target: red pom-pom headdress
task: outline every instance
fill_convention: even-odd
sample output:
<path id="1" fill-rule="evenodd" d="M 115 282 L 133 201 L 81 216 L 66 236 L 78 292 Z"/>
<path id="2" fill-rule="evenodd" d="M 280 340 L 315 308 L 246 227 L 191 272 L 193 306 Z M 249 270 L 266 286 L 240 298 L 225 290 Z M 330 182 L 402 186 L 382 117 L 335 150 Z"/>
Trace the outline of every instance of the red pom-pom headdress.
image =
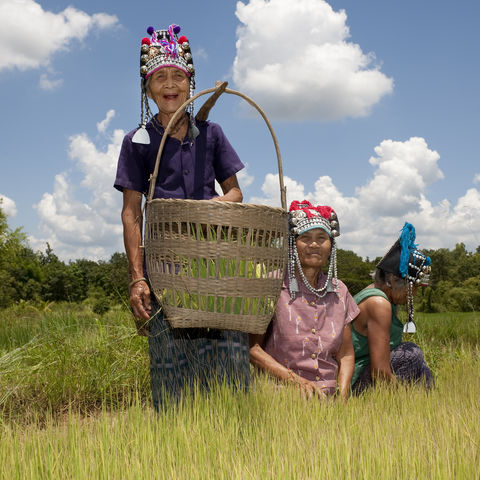
<path id="1" fill-rule="evenodd" d="M 289 288 L 291 299 L 294 300 L 299 290 L 298 280 L 301 279 L 306 288 L 311 292 L 320 298 L 325 296 L 329 292 L 335 291 L 337 287 L 337 274 L 336 243 L 335 239 L 340 233 L 337 215 L 331 206 L 314 206 L 307 200 L 302 201 L 293 201 L 290 206 L 289 213 L 289 224 L 290 232 L 289 237 L 288 266 Z M 331 240 L 331 247 L 329 267 L 325 283 L 321 286 L 316 285 L 312 286 L 305 277 L 301 263 L 297 252 L 296 241 L 297 236 L 305 232 L 316 228 L 320 228 L 327 232 Z M 297 279 L 297 272 L 299 276 Z"/>
<path id="2" fill-rule="evenodd" d="M 290 231 L 295 235 L 299 235 L 304 232 L 316 228 L 321 228 L 327 232 L 331 238 L 336 237 L 340 234 L 339 224 L 336 213 L 331 206 L 314 206 L 307 200 L 301 201 L 293 201 L 290 206 L 289 213 L 289 221 Z"/>

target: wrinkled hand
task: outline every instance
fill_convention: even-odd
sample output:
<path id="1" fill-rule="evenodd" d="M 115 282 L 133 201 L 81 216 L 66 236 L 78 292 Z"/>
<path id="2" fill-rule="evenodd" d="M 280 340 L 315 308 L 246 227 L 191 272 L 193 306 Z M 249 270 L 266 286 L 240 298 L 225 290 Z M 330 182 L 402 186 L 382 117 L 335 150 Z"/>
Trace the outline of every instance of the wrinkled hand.
<path id="1" fill-rule="evenodd" d="M 304 398 L 310 399 L 315 398 L 322 399 L 326 399 L 327 397 L 326 393 L 315 383 L 314 382 L 306 381 L 308 382 L 300 385 L 301 393 Z"/>
<path id="2" fill-rule="evenodd" d="M 133 314 L 136 318 L 145 320 L 149 320 L 151 312 L 150 293 L 150 289 L 145 281 L 140 281 L 132 286 L 130 293 L 130 303 L 132 310 Z"/>
<path id="3" fill-rule="evenodd" d="M 306 379 L 295 374 L 292 378 L 292 381 L 297 385 L 301 392 L 303 398 L 310 399 L 314 398 L 323 399 L 327 398 L 326 394 L 321 387 L 314 382 Z"/>

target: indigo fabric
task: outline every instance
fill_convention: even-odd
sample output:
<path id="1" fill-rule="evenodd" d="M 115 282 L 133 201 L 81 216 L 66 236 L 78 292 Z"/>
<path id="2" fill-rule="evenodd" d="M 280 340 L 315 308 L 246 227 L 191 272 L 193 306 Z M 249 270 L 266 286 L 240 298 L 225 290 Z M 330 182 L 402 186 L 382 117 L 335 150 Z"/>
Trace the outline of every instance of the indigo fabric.
<path id="1" fill-rule="evenodd" d="M 225 383 L 239 390 L 247 390 L 250 380 L 249 351 L 248 334 L 238 331 L 196 328 L 189 329 L 181 328 L 172 328 L 160 309 L 150 322 L 149 348 L 151 384 L 154 407 L 157 409 L 168 398 L 178 399 L 186 391 L 194 392 L 196 386 L 203 390 L 208 390 L 218 384 Z"/>
<path id="2" fill-rule="evenodd" d="M 415 343 L 409 342 L 404 342 L 399 345 L 390 352 L 390 363 L 392 371 L 397 379 L 402 382 L 415 383 L 424 382 L 427 389 L 433 388 L 434 384 L 433 376 L 425 360 L 422 350 Z M 360 373 L 352 388 L 353 393 L 357 395 L 365 391 L 373 382 L 369 363 Z"/>
<path id="3" fill-rule="evenodd" d="M 153 312 L 157 312 L 149 323 L 149 350 L 152 393 L 154 405 L 157 409 L 166 397 L 179 398 L 184 391 L 198 387 L 206 389 L 217 383 L 225 383 L 244 389 L 248 388 L 250 375 L 248 334 L 236 331 L 200 329 L 172 329 L 151 295 Z M 194 141 L 190 141 L 188 132 L 182 141 L 169 136 L 164 145 L 153 198 L 192 199 L 210 199 L 218 195 L 215 189 L 215 180 L 221 183 L 245 167 L 218 124 L 208 121 L 196 122 L 200 134 Z M 120 191 L 127 189 L 147 194 L 150 176 L 154 170 L 158 150 L 164 131 L 163 127 L 153 124 L 151 120 L 146 126 L 150 139 L 150 144 L 141 144 L 132 142 L 134 130 L 125 135 L 119 157 L 114 187 Z"/>
<path id="4" fill-rule="evenodd" d="M 219 194 L 215 190 L 215 179 L 220 183 L 240 171 L 244 166 L 219 125 L 210 121 L 196 122 L 201 135 L 191 143 L 187 134 L 183 141 L 170 137 L 166 140 L 162 154 L 157 180 L 153 198 L 197 199 L 209 199 Z M 114 187 L 121 191 L 125 188 L 147 194 L 149 185 L 149 179 L 154 170 L 156 158 L 163 132 L 163 127 L 153 127 L 152 120 L 145 125 L 151 139 L 149 144 L 140 144 L 131 142 L 135 130 L 128 133 L 124 138 L 117 166 L 117 171 Z M 195 151 L 199 148 L 200 152 Z"/>

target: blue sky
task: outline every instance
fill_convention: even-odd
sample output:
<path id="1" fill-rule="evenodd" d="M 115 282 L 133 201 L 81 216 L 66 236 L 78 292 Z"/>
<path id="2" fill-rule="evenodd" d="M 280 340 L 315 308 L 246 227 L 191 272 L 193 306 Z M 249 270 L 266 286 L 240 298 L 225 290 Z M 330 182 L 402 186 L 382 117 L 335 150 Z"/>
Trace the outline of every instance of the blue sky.
<path id="1" fill-rule="evenodd" d="M 264 109 L 276 132 L 282 155 L 288 201 L 304 198 L 335 207 L 341 223 L 340 247 L 370 257 L 382 255 L 396 237 L 405 220 L 415 224 L 420 248 L 450 248 L 463 241 L 472 252 L 480 243 L 480 161 L 478 149 L 480 102 L 480 68 L 478 58 L 480 5 L 475 0 L 452 2 L 437 0 L 390 2 L 375 0 L 275 0 L 151 2 L 0 0 L 0 102 L 1 106 L 0 195 L 11 227 L 23 226 L 33 248 L 44 250 L 47 241 L 63 260 L 79 258 L 108 259 L 113 252 L 123 250 L 120 219 L 121 195 L 112 189 L 117 157 L 123 135 L 139 124 L 139 45 L 148 25 L 163 29 L 176 22 L 191 42 L 199 91 L 214 86 L 216 80 L 228 80 L 229 86 L 250 96 Z M 259 115 L 235 96 L 223 96 L 209 117 L 221 125 L 247 167 L 239 176 L 246 202 L 279 205 L 275 152 L 267 129 Z"/>

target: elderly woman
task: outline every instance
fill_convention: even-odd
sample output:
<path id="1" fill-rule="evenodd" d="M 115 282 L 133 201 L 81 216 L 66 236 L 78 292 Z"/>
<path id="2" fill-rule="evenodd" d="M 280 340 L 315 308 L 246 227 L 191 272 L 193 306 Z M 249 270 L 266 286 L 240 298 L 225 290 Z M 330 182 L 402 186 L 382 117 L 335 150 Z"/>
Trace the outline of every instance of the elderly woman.
<path id="1" fill-rule="evenodd" d="M 149 336 L 149 346 L 151 381 L 154 405 L 157 409 L 164 395 L 177 397 L 187 388 L 193 388 L 197 383 L 207 388 L 212 381 L 232 383 L 246 387 L 249 381 L 248 335 L 241 332 L 200 329 L 172 329 L 151 294 L 143 259 L 142 242 L 142 196 L 147 193 L 150 176 L 154 169 L 157 152 L 168 122 L 183 103 L 194 94 L 195 74 L 189 42 L 185 36 L 179 36 L 180 26 L 172 25 L 166 30 L 147 29 L 148 36 L 141 41 L 140 63 L 141 87 L 141 125 L 125 136 L 119 156 L 115 187 L 123 193 L 122 218 L 125 248 L 129 264 L 131 308 L 135 317 L 147 326 L 141 331 Z M 241 202 L 243 197 L 235 174 L 244 167 L 219 125 L 206 121 L 197 121 L 193 114 L 193 105 L 190 104 L 169 133 L 163 150 L 158 178 L 153 198 L 200 199 Z M 152 116 L 148 99 L 154 100 L 159 112 Z M 216 179 L 224 193 L 220 197 L 215 190 Z"/>
<path id="2" fill-rule="evenodd" d="M 290 231 L 289 240 L 288 269 L 274 316 L 265 336 L 251 335 L 250 360 L 252 364 L 276 378 L 297 385 L 308 396 L 324 397 L 339 392 L 345 399 L 348 395 L 354 366 L 354 354 L 349 324 L 360 312 L 344 284 L 337 279 L 336 256 L 336 237 L 339 233 L 337 218 L 332 208 L 327 206 L 314 207 L 307 201 L 295 202 L 290 205 L 289 220 Z M 324 274 L 322 269 L 330 260 L 328 273 Z"/>
<path id="3" fill-rule="evenodd" d="M 360 292 L 354 297 L 360 309 L 360 313 L 352 324 L 352 334 L 355 352 L 355 371 L 352 380 L 352 389 L 355 394 L 361 393 L 376 381 L 380 380 L 390 382 L 402 381 L 411 382 L 423 381 L 428 388 L 434 384 L 432 374 L 426 363 L 421 349 L 412 342 L 402 342 L 402 332 L 415 332 L 415 325 L 413 319 L 413 298 L 420 283 L 424 282 L 430 270 L 430 259 L 415 247 L 415 230 L 412 224 L 405 223 L 400 237 L 377 265 L 374 282 Z M 407 304 L 408 321 L 405 325 L 398 319 L 396 305 Z"/>

